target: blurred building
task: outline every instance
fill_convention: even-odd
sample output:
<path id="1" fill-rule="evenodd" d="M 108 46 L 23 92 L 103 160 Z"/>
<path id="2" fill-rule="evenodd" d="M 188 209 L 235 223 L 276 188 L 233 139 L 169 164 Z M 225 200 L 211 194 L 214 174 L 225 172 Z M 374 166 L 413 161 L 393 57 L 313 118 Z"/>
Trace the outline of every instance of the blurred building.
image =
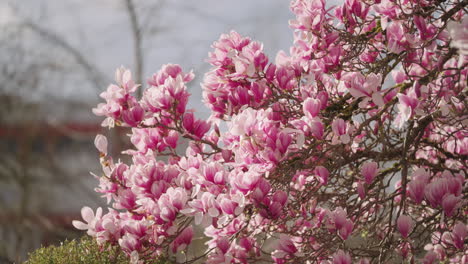
<path id="1" fill-rule="evenodd" d="M 73 238 L 80 234 L 71 225 L 71 220 L 80 218 L 79 213 L 80 208 L 85 204 L 97 206 L 101 202 L 97 194 L 92 191 L 96 182 L 88 171 L 99 171 L 98 155 L 92 144 L 94 137 L 101 129 L 99 122 L 95 120 L 84 121 L 71 119 L 51 124 L 43 115 L 44 110 L 36 103 L 26 102 L 18 96 L 0 95 L 1 114 L 0 121 L 0 242 L 0 255 L 12 260 L 24 260 L 27 252 L 40 246 L 58 242 L 67 238 Z M 67 104 L 68 109 L 73 105 Z"/>

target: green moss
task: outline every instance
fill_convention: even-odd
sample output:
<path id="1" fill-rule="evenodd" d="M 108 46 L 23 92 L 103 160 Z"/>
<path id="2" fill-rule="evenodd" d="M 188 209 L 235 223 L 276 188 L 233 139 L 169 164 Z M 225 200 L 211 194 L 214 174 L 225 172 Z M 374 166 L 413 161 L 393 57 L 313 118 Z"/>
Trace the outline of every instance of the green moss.
<path id="1" fill-rule="evenodd" d="M 37 250 L 30 254 L 29 259 L 25 264 L 123 264 L 129 263 L 129 258 L 117 247 L 106 247 L 102 249 L 98 246 L 94 240 L 88 237 L 84 237 L 79 240 L 65 241 L 59 246 L 54 246 L 44 247 Z M 144 262 L 146 263 L 163 264 L 170 263 L 163 259 Z"/>

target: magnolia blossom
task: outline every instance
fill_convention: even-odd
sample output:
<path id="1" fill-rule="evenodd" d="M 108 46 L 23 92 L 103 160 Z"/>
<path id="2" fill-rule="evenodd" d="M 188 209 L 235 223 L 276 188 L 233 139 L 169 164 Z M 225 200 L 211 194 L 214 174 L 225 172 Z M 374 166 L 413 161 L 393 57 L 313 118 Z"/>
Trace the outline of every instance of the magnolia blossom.
<path id="1" fill-rule="evenodd" d="M 364 179 L 367 184 L 371 184 L 378 173 L 378 164 L 375 162 L 366 162 L 361 169 L 361 173 Z"/>
<path id="2" fill-rule="evenodd" d="M 464 242 L 466 238 L 468 235 L 468 229 L 464 223 L 458 222 L 454 227 L 451 236 L 452 238 L 452 242 L 455 247 L 459 249 L 463 249 L 465 242 Z"/>
<path id="3" fill-rule="evenodd" d="M 407 238 L 413 227 L 413 221 L 409 216 L 405 215 L 400 215 L 400 216 L 397 220 L 397 228 L 401 235 L 405 238 Z"/>
<path id="4" fill-rule="evenodd" d="M 349 254 L 341 250 L 340 250 L 335 254 L 333 256 L 333 264 L 351 264 L 352 262 L 352 260 Z"/>
<path id="5" fill-rule="evenodd" d="M 294 34 L 290 52 L 280 51 L 272 61 L 265 54 L 263 44 L 233 31 L 222 35 L 213 44 L 207 60 L 212 67 L 204 76 L 201 86 L 203 101 L 211 111 L 208 120 L 198 117 L 196 110 L 187 108 L 190 95 L 187 87 L 195 75 L 175 64 L 165 64 L 141 87 L 133 81 L 131 71 L 122 67 L 116 71 L 115 81 L 100 95 L 103 100 L 92 112 L 104 118 L 102 125 L 112 128 L 118 126 L 129 134 L 131 148 L 122 152 L 129 157 L 121 160 L 109 155 L 107 138 L 98 134 L 95 142 L 103 172 L 93 174 L 99 181 L 97 189 L 107 200 L 107 213 L 85 207 L 81 210 L 84 222 L 74 221 L 74 226 L 87 232 L 102 246 L 118 246 L 133 264 L 164 260 L 177 263 L 331 263 L 335 264 L 391 262 L 401 258 L 424 263 L 466 263 L 466 156 L 468 149 L 465 106 L 468 75 L 466 26 L 468 20 L 463 17 L 464 5 L 456 1 L 377 1 L 347 0 L 330 6 L 321 0 L 293 0 L 290 7 L 295 17 L 289 22 Z M 376 253 L 375 241 L 384 241 Z"/>

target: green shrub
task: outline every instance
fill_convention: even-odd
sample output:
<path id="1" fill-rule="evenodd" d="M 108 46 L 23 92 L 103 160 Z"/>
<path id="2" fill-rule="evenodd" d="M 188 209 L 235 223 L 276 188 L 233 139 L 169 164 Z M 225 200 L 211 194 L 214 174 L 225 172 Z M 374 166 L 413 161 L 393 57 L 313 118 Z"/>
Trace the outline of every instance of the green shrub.
<path id="1" fill-rule="evenodd" d="M 29 259 L 25 264 L 123 264 L 129 263 L 129 258 L 117 247 L 109 247 L 102 249 L 97 245 L 95 241 L 88 237 L 84 237 L 79 240 L 65 241 L 59 246 L 54 246 L 44 247 L 37 250 L 30 254 Z M 170 264 L 164 260 L 158 260 L 145 263 L 164 264 Z"/>

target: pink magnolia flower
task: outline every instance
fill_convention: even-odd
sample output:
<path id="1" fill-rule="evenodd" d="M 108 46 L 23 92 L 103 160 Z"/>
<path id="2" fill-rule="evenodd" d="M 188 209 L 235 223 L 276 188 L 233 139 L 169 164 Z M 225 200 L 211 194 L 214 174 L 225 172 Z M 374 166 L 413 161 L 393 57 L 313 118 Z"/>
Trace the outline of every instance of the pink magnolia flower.
<path id="1" fill-rule="evenodd" d="M 351 264 L 352 262 L 351 256 L 348 253 L 341 250 L 338 251 L 338 252 L 333 255 L 333 264 Z"/>
<path id="2" fill-rule="evenodd" d="M 340 118 L 336 118 L 332 123 L 332 130 L 335 135 L 340 139 L 338 140 L 344 144 L 346 144 L 350 142 L 350 136 L 347 134 L 348 126 L 344 120 Z"/>
<path id="3" fill-rule="evenodd" d="M 321 108 L 321 101 L 318 99 L 310 98 L 309 96 L 303 103 L 303 111 L 306 116 L 310 119 L 312 119 L 315 117 L 317 117 Z"/>
<path id="4" fill-rule="evenodd" d="M 354 223 L 349 219 L 347 219 L 347 215 L 345 211 L 340 207 L 338 207 L 331 213 L 331 217 L 332 223 L 333 223 L 336 230 L 338 230 L 338 235 L 345 241 L 352 232 L 354 227 Z"/>
<path id="5" fill-rule="evenodd" d="M 195 75 L 191 72 L 187 73 L 183 73 L 182 69 L 179 65 L 175 64 L 166 64 L 164 65 L 163 65 L 160 71 L 159 71 L 155 74 L 148 80 L 148 84 L 152 86 L 157 86 L 164 85 L 167 79 L 170 78 L 176 79 L 179 75 L 185 83 L 192 81 Z"/>
<path id="6" fill-rule="evenodd" d="M 389 0 L 382 0 L 381 2 L 372 6 L 375 11 L 380 14 L 385 16 L 384 18 L 388 17 L 392 19 L 396 18 L 397 16 L 397 12 L 400 10 L 396 7 L 398 6 L 393 2 Z M 383 29 L 385 29 L 385 26 L 387 25 L 382 25 Z"/>
<path id="7" fill-rule="evenodd" d="M 323 21 L 325 17 L 325 1 L 323 0 L 318 1 L 300 0 L 293 0 L 290 6 L 292 12 L 296 15 L 296 19 L 289 22 L 292 28 L 303 29 L 310 29 L 319 30 Z"/>
<path id="8" fill-rule="evenodd" d="M 424 264 L 428 264 L 437 263 L 435 262 L 439 259 L 438 258 L 437 254 L 433 251 L 430 251 L 427 253 L 426 254 L 422 260 L 422 263 Z"/>
<path id="9" fill-rule="evenodd" d="M 174 240 L 171 245 L 172 252 L 175 253 L 179 251 L 183 251 L 191 242 L 194 234 L 192 226 L 188 226 L 190 227 L 185 228 Z"/>
<path id="10" fill-rule="evenodd" d="M 386 30 L 387 43 L 387 47 L 390 52 L 398 54 L 398 53 L 402 52 L 405 48 L 406 40 L 407 42 L 405 29 L 401 21 L 395 20 L 391 22 L 390 22 Z"/>
<path id="11" fill-rule="evenodd" d="M 138 238 L 134 235 L 129 233 L 126 233 L 123 237 L 118 240 L 118 242 L 121 248 L 126 252 L 130 253 L 134 251 L 136 251 L 136 252 L 140 249 L 142 245 Z"/>
<path id="12" fill-rule="evenodd" d="M 293 255 L 297 253 L 298 252 L 298 248 L 297 248 L 292 240 L 289 236 L 284 234 L 280 234 L 280 237 L 275 247 L 276 249 L 272 254 L 274 257 L 279 258 L 283 258 L 287 256 L 288 255 Z"/>
<path id="13" fill-rule="evenodd" d="M 372 73 L 365 77 L 360 73 L 353 74 L 349 74 L 342 78 L 347 82 L 348 89 L 351 95 L 356 98 L 366 97 L 367 98 L 364 104 L 366 104 L 367 100 L 371 100 L 378 106 L 383 106 L 385 103 L 382 95 L 380 91 L 381 84 L 382 80 L 382 76 Z"/>
<path id="14" fill-rule="evenodd" d="M 238 203 L 227 198 L 222 198 L 219 202 L 220 207 L 224 213 L 231 215 L 236 215 L 240 213 L 240 212 L 238 209 L 242 210 L 240 209 L 242 208 L 238 207 Z"/>
<path id="15" fill-rule="evenodd" d="M 189 112 L 190 113 L 185 113 L 183 120 L 183 126 L 186 130 L 189 133 L 195 136 L 196 138 L 200 139 L 207 133 L 210 128 L 210 127 L 209 123 L 202 120 L 198 120 L 195 118 L 193 113 Z"/>
<path id="16" fill-rule="evenodd" d="M 317 166 L 314 170 L 314 172 L 318 177 L 319 180 L 321 184 L 326 185 L 328 181 L 329 173 L 329 172 L 325 167 L 321 166 Z"/>
<path id="17" fill-rule="evenodd" d="M 429 39 L 433 36 L 436 31 L 434 27 L 431 25 L 430 24 L 428 25 L 423 17 L 419 16 L 415 16 L 413 19 L 414 22 L 419 32 L 422 41 Z"/>
<path id="18" fill-rule="evenodd" d="M 379 171 L 378 164 L 377 162 L 367 162 L 362 166 L 361 171 L 361 173 L 366 183 L 367 184 L 371 184 L 377 175 Z"/>
<path id="19" fill-rule="evenodd" d="M 459 206 L 462 199 L 461 197 L 458 197 L 452 194 L 447 194 L 449 195 L 445 195 L 442 201 L 442 207 L 446 216 L 450 217 Z"/>
<path id="20" fill-rule="evenodd" d="M 456 197 L 461 195 L 462 184 L 462 180 L 454 176 L 449 172 L 445 170 L 439 178 L 435 179 L 429 184 L 425 188 L 425 197 L 431 205 L 431 206 L 436 207 L 441 206 L 446 196 L 452 194 L 452 196 L 445 201 L 445 205 L 444 209 L 446 212 L 451 214 L 456 207 L 458 200 Z"/>
<path id="21" fill-rule="evenodd" d="M 418 169 L 413 175 L 413 179 L 408 184 L 408 193 L 415 203 L 420 204 L 424 198 L 424 191 L 427 184 L 429 180 L 429 176 L 425 170 L 423 169 Z"/>
<path id="22" fill-rule="evenodd" d="M 96 148 L 97 148 L 99 152 L 105 155 L 107 155 L 107 150 L 108 144 L 107 139 L 104 135 L 98 134 L 95 139 L 94 144 Z"/>
<path id="23" fill-rule="evenodd" d="M 78 229 L 83 230 L 87 230 L 88 235 L 92 236 L 96 234 L 96 226 L 98 222 L 101 219 L 102 215 L 102 208 L 99 207 L 96 211 L 96 214 L 94 214 L 93 210 L 89 207 L 86 206 L 81 209 L 81 215 L 83 219 L 86 223 L 80 221 L 74 220 L 72 222 L 73 226 Z"/>
<path id="24" fill-rule="evenodd" d="M 366 195 L 366 193 L 364 185 L 362 181 L 359 181 L 357 184 L 357 191 L 360 198 L 360 199 L 364 199 Z"/>
<path id="25" fill-rule="evenodd" d="M 361 258 L 358 263 L 359 264 L 370 264 L 370 260 L 366 258 Z"/>
<path id="26" fill-rule="evenodd" d="M 405 238 L 407 238 L 409 234 L 412 230 L 413 226 L 413 220 L 409 216 L 401 214 L 397 220 L 397 228 L 401 235 Z"/>
<path id="27" fill-rule="evenodd" d="M 458 249 L 463 249 L 465 242 L 465 240 L 468 235 L 468 230 L 465 224 L 461 223 L 462 222 L 457 222 L 454 226 L 451 235 L 453 245 Z"/>
<path id="28" fill-rule="evenodd" d="M 115 79 L 120 86 L 128 93 L 132 93 L 136 91 L 136 90 L 139 86 L 133 81 L 131 72 L 127 69 L 122 66 L 116 70 L 115 75 Z"/>
<path id="29" fill-rule="evenodd" d="M 254 127 L 257 122 L 257 118 L 262 118 L 258 115 L 257 111 L 250 108 L 244 110 L 241 114 L 234 116 L 230 124 L 230 130 L 229 130 L 232 135 L 251 135 Z"/>
<path id="30" fill-rule="evenodd" d="M 312 120 L 314 121 L 311 121 L 309 125 L 310 125 L 310 130 L 312 135 L 318 139 L 322 139 L 324 132 L 324 127 L 322 122 L 317 120 Z"/>
<path id="31" fill-rule="evenodd" d="M 143 119 L 144 115 L 144 111 L 142 107 L 140 105 L 136 104 L 136 105 L 128 109 L 122 111 L 122 119 L 125 123 L 131 127 L 136 127 Z"/>
<path id="32" fill-rule="evenodd" d="M 398 107 L 399 111 L 399 117 L 400 119 L 398 124 L 396 126 L 400 128 L 403 127 L 404 123 L 407 121 L 414 115 L 415 111 L 419 104 L 419 100 L 411 95 L 407 95 L 399 93 L 400 94 L 397 94 L 399 101 Z"/>

